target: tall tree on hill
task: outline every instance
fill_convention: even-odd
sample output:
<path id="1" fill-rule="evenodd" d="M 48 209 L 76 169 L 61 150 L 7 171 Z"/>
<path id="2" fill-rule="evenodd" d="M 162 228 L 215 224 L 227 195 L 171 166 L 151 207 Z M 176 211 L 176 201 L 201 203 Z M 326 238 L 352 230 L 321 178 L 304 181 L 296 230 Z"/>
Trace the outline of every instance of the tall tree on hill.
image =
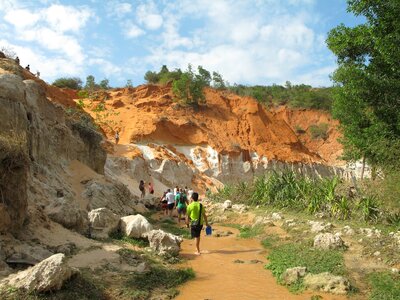
<path id="1" fill-rule="evenodd" d="M 337 57 L 339 68 L 334 72 L 333 79 L 337 86 L 333 106 L 333 114 L 340 122 L 344 134 L 343 143 L 345 147 L 345 156 L 350 159 L 358 159 L 364 156 L 371 165 L 400 168 L 400 26 L 400 0 L 348 0 L 348 11 L 356 15 L 365 17 L 366 22 L 353 28 L 347 27 L 342 24 L 330 31 L 327 40 L 328 46 Z"/>
<path id="2" fill-rule="evenodd" d="M 93 75 L 88 75 L 86 79 L 85 90 L 91 91 L 95 90 L 96 87 L 95 78 Z"/>

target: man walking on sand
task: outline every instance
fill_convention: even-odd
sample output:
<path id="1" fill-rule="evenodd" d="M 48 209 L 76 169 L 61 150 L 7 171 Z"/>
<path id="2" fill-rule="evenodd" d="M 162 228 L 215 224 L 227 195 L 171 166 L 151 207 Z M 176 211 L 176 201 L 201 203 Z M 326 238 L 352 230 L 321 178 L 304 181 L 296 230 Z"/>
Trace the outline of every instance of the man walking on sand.
<path id="1" fill-rule="evenodd" d="M 195 255 L 201 255 L 200 248 L 200 235 L 203 227 L 204 221 L 207 227 L 208 225 L 209 227 L 206 214 L 204 206 L 200 203 L 198 201 L 199 196 L 198 193 L 194 192 L 191 197 L 192 203 L 188 205 L 187 210 L 186 223 L 189 228 L 189 220 L 190 222 L 191 234 L 192 238 L 195 238 L 196 244 L 196 250 Z"/>

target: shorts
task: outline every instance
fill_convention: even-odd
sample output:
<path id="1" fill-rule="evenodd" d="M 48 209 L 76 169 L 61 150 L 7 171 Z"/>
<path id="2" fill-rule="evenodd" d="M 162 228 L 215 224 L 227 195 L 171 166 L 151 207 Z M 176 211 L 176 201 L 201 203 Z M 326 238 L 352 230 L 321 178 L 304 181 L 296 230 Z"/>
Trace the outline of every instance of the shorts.
<path id="1" fill-rule="evenodd" d="M 173 210 L 175 204 L 173 203 L 169 203 L 168 205 L 167 203 L 168 210 Z"/>
<path id="2" fill-rule="evenodd" d="M 203 225 L 191 225 L 191 236 L 192 238 L 196 238 L 200 237 L 201 232 L 203 227 Z"/>
<path id="3" fill-rule="evenodd" d="M 161 206 L 163 210 L 167 209 L 168 205 L 166 201 L 165 203 L 163 202 L 162 201 Z"/>
<path id="4" fill-rule="evenodd" d="M 184 213 L 182 214 L 186 214 L 186 206 L 182 207 L 179 208 L 178 206 L 177 211 L 180 215 L 181 214 Z"/>

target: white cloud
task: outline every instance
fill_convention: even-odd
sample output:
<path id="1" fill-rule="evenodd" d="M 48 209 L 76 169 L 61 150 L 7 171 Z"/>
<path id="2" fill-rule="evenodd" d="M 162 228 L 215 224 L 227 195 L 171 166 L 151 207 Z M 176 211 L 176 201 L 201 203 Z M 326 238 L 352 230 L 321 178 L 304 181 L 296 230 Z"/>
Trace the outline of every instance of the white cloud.
<path id="1" fill-rule="evenodd" d="M 122 70 L 121 67 L 115 65 L 109 61 L 105 59 L 101 58 L 95 58 L 93 59 L 89 59 L 88 62 L 89 65 L 95 65 L 99 66 L 99 67 L 105 75 L 105 76 L 109 77 L 113 75 L 118 75 L 120 74 Z"/>
<path id="2" fill-rule="evenodd" d="M 320 67 L 327 62 L 320 61 L 316 64 L 314 60 L 321 56 L 320 51 L 325 51 L 321 45 L 321 38 L 310 25 L 311 21 L 315 19 L 310 10 L 315 0 L 291 0 L 286 5 L 272 0 L 264 1 L 244 1 L 240 2 L 231 0 L 184 0 L 177 2 L 169 2 L 163 9 L 150 6 L 153 11 L 161 11 L 164 20 L 161 34 L 150 50 L 150 54 L 140 61 L 142 65 L 150 65 L 157 70 L 162 64 L 166 64 L 170 67 L 186 68 L 187 64 L 201 65 L 210 70 L 215 70 L 221 73 L 230 82 L 258 84 L 283 83 L 287 80 L 295 81 L 302 78 L 310 83 L 312 77 L 300 77 L 305 68 L 313 63 L 315 68 L 319 68 L 319 73 L 315 75 L 315 82 L 321 84 L 324 77 L 327 85 L 329 81 L 327 74 L 323 77 L 322 73 L 327 72 L 326 68 Z M 190 31 L 183 27 L 186 21 L 195 19 L 200 20 L 202 26 Z"/>
<path id="3" fill-rule="evenodd" d="M 16 39 L 26 42 L 36 43 L 43 48 L 66 56 L 69 60 L 73 60 L 77 64 L 83 63 L 85 56 L 76 36 L 85 25 L 90 18 L 94 15 L 87 7 L 82 7 L 76 8 L 71 6 L 55 5 L 53 4 L 46 8 L 32 10 L 24 9 L 12 10 L 7 12 L 4 18 L 8 23 L 14 25 L 16 32 Z"/>
<path id="4" fill-rule="evenodd" d="M 73 61 L 66 57 L 62 56 L 48 56 L 47 54 L 36 48 L 20 46 L 9 42 L 3 39 L 4 40 L 0 40 L 0 44 L 12 48 L 19 56 L 21 65 L 24 66 L 30 64 L 32 72 L 40 71 L 42 77 L 45 79 L 50 81 L 60 76 L 82 76 L 84 69 L 82 65 Z"/>
<path id="5" fill-rule="evenodd" d="M 136 38 L 144 34 L 145 32 L 145 31 L 141 29 L 141 28 L 134 24 L 128 24 L 127 27 L 127 29 L 125 33 L 127 37 L 132 38 Z"/>
<path id="6" fill-rule="evenodd" d="M 127 2 L 113 1 L 109 1 L 107 4 L 108 16 L 113 17 L 121 18 L 128 14 L 132 11 L 132 6 L 131 4 Z"/>
<path id="7" fill-rule="evenodd" d="M 62 32 L 72 31 L 73 32 L 77 32 L 83 27 L 93 14 L 89 8 L 83 7 L 76 8 L 71 6 L 67 6 L 54 4 L 47 8 L 41 11 L 41 16 L 46 20 L 50 27 L 57 31 Z"/>
<path id="8" fill-rule="evenodd" d="M 137 9 L 136 13 L 139 24 L 140 24 L 146 27 L 147 29 L 152 30 L 156 30 L 160 28 L 162 26 L 163 22 L 163 17 L 158 13 L 157 8 L 154 2 L 150 1 L 150 2 L 138 6 Z"/>
<path id="9" fill-rule="evenodd" d="M 17 9 L 19 6 L 19 5 L 18 1 L 14 0 L 0 0 L 0 12 L 3 11 L 5 12 L 9 11 L 13 9 Z"/>
<path id="10" fill-rule="evenodd" d="M 12 10 L 6 13 L 5 17 L 4 15 L 4 20 L 11 24 L 19 29 L 23 29 L 27 27 L 32 27 L 36 25 L 40 18 L 40 15 L 31 12 L 25 9 L 19 9 L 15 10 Z"/>

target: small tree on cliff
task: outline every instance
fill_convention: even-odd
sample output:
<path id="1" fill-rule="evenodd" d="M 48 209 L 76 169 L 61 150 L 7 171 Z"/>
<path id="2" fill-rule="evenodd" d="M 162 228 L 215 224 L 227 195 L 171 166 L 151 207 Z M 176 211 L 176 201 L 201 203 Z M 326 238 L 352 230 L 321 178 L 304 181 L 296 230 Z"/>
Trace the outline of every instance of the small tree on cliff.
<path id="1" fill-rule="evenodd" d="M 187 105 L 197 106 L 201 104 L 205 103 L 205 96 L 203 90 L 207 85 L 202 75 L 194 73 L 190 64 L 187 71 L 183 72 L 178 80 L 174 80 L 172 89 L 174 93 L 178 100 Z"/>

